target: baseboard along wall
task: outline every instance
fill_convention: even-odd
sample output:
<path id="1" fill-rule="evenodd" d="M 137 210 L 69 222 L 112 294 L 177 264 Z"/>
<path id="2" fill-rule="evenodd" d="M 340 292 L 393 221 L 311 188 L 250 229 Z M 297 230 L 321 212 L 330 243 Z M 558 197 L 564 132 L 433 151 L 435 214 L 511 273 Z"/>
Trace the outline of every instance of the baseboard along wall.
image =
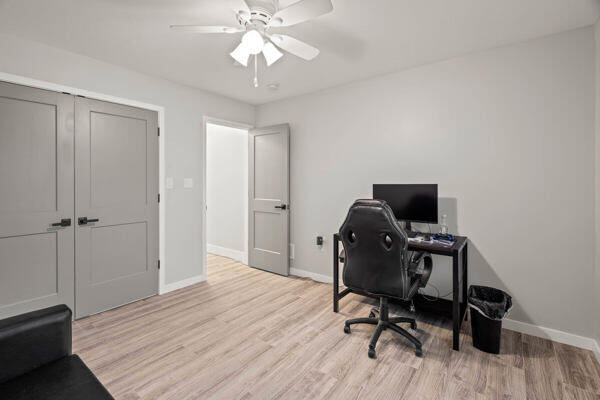
<path id="1" fill-rule="evenodd" d="M 159 293 L 161 295 L 165 294 L 169 292 L 183 288 L 206 280 L 206 277 L 204 275 L 200 275 L 172 283 L 165 284 L 161 289 Z"/>
<path id="2" fill-rule="evenodd" d="M 600 346 L 595 339 L 586 337 L 550 328 L 535 325 L 511 319 L 505 319 L 503 322 L 503 328 L 534 336 L 577 347 L 593 351 L 600 362 Z M 290 274 L 296 276 L 309 278 L 315 281 L 332 284 L 334 279 L 330 276 L 324 275 L 296 268 L 290 268 Z"/>
<path id="3" fill-rule="evenodd" d="M 211 244 L 207 244 L 207 253 L 225 257 L 235 260 L 247 265 L 248 263 L 247 259 L 246 252 L 238 250 L 223 247 Z"/>

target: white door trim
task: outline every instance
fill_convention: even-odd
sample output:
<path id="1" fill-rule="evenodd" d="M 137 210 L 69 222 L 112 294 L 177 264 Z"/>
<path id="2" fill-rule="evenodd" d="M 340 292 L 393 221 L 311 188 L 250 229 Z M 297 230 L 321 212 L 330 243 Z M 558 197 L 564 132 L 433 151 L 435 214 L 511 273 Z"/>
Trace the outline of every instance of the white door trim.
<path id="1" fill-rule="evenodd" d="M 162 198 L 159 204 L 159 255 L 160 263 L 158 292 L 161 294 L 168 292 L 165 282 L 167 263 L 165 249 L 165 240 L 166 236 L 165 223 L 165 190 L 164 186 L 165 178 L 165 139 L 164 118 L 165 108 L 161 106 L 91 91 L 34 79 L 22 76 L 0 72 L 0 81 L 12 83 L 42 89 L 58 92 L 65 92 L 74 95 L 82 96 L 93 99 L 111 102 L 146 109 L 158 112 L 158 125 L 160 130 L 159 145 L 159 192 Z"/>
<path id="2" fill-rule="evenodd" d="M 249 130 L 253 128 L 253 126 L 248 124 L 216 118 L 208 116 L 203 116 L 202 133 L 202 151 L 201 153 L 203 157 L 202 168 L 202 216 L 201 231 L 202 235 L 201 250 L 201 258 L 202 262 L 201 269 L 202 280 L 205 280 L 207 275 L 207 226 L 206 222 L 207 216 L 207 184 L 206 186 L 207 176 L 207 124 L 211 124 L 229 127 L 239 129 Z M 242 262 L 246 264 L 248 263 L 248 251 L 247 244 L 248 228 L 246 225 L 245 234 L 245 241 L 246 245 Z M 245 220 L 247 225 L 247 207 Z"/>

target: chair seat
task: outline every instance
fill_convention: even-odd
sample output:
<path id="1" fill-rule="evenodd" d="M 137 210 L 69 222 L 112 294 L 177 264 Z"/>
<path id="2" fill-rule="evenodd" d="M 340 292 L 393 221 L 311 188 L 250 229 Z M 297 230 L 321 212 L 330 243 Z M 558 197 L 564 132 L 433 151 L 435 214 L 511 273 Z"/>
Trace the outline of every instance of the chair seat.
<path id="1" fill-rule="evenodd" d="M 98 380 L 81 359 L 76 355 L 71 355 L 47 364 L 21 376 L 0 384 L 0 399 L 7 400 L 38 400 L 109 400 L 114 399 Z"/>

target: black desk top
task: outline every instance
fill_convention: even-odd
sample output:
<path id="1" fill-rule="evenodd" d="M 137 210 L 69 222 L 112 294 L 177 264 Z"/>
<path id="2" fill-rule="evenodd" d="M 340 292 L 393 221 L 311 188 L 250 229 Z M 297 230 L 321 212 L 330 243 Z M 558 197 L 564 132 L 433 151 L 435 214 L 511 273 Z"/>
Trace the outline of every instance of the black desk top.
<path id="1" fill-rule="evenodd" d="M 446 255 L 451 255 L 455 253 L 459 253 L 464 247 L 468 239 L 467 237 L 463 236 L 455 236 L 455 240 L 454 244 L 450 247 L 446 247 L 435 242 L 431 243 L 424 242 L 426 243 L 410 242 L 409 240 L 408 246 L 409 250 L 422 250 L 433 254 Z"/>
<path id="2" fill-rule="evenodd" d="M 450 256 L 461 252 L 467 242 L 468 238 L 465 236 L 455 236 L 455 243 L 450 247 L 446 247 L 439 244 L 433 243 L 418 243 L 409 241 L 408 245 L 408 249 L 412 251 L 415 250 L 420 250 L 428 252 L 434 254 Z M 337 240 L 340 240 L 339 232 L 334 235 Z"/>

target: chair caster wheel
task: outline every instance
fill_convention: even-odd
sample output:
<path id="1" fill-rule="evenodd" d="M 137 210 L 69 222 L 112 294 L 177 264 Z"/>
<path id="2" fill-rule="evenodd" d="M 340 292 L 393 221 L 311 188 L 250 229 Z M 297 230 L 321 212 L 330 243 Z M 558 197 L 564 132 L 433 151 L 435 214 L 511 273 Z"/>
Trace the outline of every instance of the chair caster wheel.
<path id="1" fill-rule="evenodd" d="M 418 357 L 423 357 L 423 353 L 421 348 L 417 348 L 415 352 L 415 355 Z"/>
<path id="2" fill-rule="evenodd" d="M 372 310 L 369 315 L 369 318 L 375 318 L 376 316 L 376 315 Z"/>
<path id="3" fill-rule="evenodd" d="M 412 322 L 411 324 L 411 328 L 412 330 L 416 330 L 417 329 L 417 325 L 416 322 Z"/>
<path id="4" fill-rule="evenodd" d="M 368 353 L 369 358 L 374 359 L 376 359 L 376 353 L 375 349 L 370 349 L 369 348 Z"/>
<path id="5" fill-rule="evenodd" d="M 350 327 L 348 326 L 344 326 L 344 331 L 346 334 L 350 334 L 351 332 Z"/>

